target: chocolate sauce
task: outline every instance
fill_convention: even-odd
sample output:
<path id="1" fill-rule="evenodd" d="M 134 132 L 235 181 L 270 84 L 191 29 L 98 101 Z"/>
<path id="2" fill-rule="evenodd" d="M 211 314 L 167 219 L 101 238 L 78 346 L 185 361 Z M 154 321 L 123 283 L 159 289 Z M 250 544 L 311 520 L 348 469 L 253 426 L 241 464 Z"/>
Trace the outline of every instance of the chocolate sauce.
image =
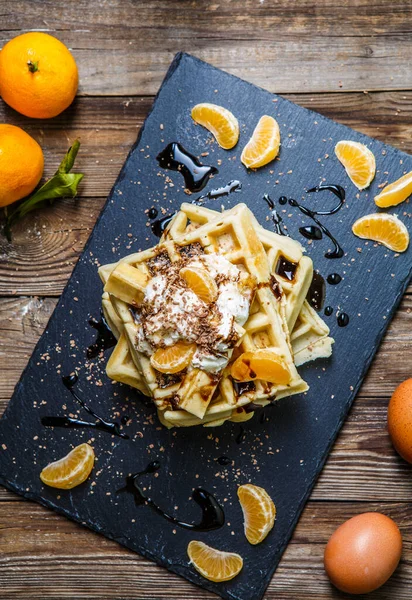
<path id="1" fill-rule="evenodd" d="M 185 186 L 190 192 L 200 192 L 207 184 L 211 176 L 218 173 L 218 169 L 212 166 L 203 165 L 195 156 L 190 153 L 180 144 L 176 142 L 172 142 L 157 156 L 157 160 L 162 168 L 179 172 L 184 176 Z"/>
<path id="2" fill-rule="evenodd" d="M 307 193 L 316 193 L 322 191 L 331 191 L 339 200 L 338 204 L 332 209 L 328 211 L 316 211 L 315 214 L 322 216 L 326 216 L 334 214 L 339 211 L 342 207 L 344 203 L 346 194 L 344 189 L 342 186 L 334 184 L 322 184 L 309 189 Z"/>
<path id="3" fill-rule="evenodd" d="M 336 285 L 338 284 L 342 281 L 342 277 L 337 273 L 332 273 L 327 276 L 327 283 L 329 283 L 331 285 Z"/>
<path id="4" fill-rule="evenodd" d="M 151 219 L 155 219 L 158 215 L 158 210 L 156 208 L 152 207 L 151 207 L 148 212 L 148 218 Z"/>
<path id="5" fill-rule="evenodd" d="M 62 377 L 62 381 L 65 386 L 70 392 L 75 400 L 79 403 L 81 407 L 97 421 L 96 425 L 83 422 L 82 427 L 90 426 L 95 427 L 100 430 L 104 431 L 125 439 L 129 439 L 128 435 L 120 431 L 119 423 L 115 422 L 108 422 L 95 413 L 76 393 L 73 388 L 79 379 L 76 373 L 75 374 Z M 67 421 L 59 426 L 76 426 L 74 425 L 67 425 Z"/>
<path id="6" fill-rule="evenodd" d="M 237 444 L 241 444 L 244 441 L 245 437 L 245 431 L 243 427 L 241 425 L 239 434 L 236 436 L 235 440 Z"/>
<path id="7" fill-rule="evenodd" d="M 217 461 L 221 466 L 227 466 L 233 464 L 233 460 L 228 457 L 224 455 L 218 458 Z"/>
<path id="8" fill-rule="evenodd" d="M 334 245 L 334 250 L 326 252 L 325 257 L 331 259 L 340 258 L 344 255 L 344 251 L 330 231 L 320 222 L 317 216 L 328 216 L 337 213 L 343 206 L 345 199 L 345 191 L 343 187 L 333 184 L 321 184 L 321 185 L 308 189 L 308 193 L 326 191 L 330 191 L 337 197 L 339 201 L 332 209 L 319 211 L 320 210 L 312 210 L 302 205 L 293 199 L 289 199 L 289 204 L 294 207 L 298 208 L 302 213 L 309 217 L 315 222 L 317 227 L 303 227 L 299 230 L 301 234 L 310 239 L 322 239 L 322 234 L 328 237 Z"/>
<path id="9" fill-rule="evenodd" d="M 99 354 L 107 349 L 114 347 L 116 345 L 117 341 L 106 321 L 102 313 L 101 315 L 100 321 L 98 321 L 94 318 L 89 319 L 89 323 L 97 332 L 97 336 L 95 342 L 88 347 L 86 353 L 88 359 L 96 358 Z"/>
<path id="10" fill-rule="evenodd" d="M 242 188 L 242 183 L 237 180 L 233 180 L 224 186 L 211 190 L 205 194 L 196 199 L 191 202 L 194 204 L 201 204 L 203 200 L 212 199 L 217 199 L 221 197 L 225 197 L 229 195 L 234 192 L 239 192 Z"/>
<path id="11" fill-rule="evenodd" d="M 298 264 L 287 260 L 284 256 L 280 256 L 275 270 L 276 274 L 281 276 L 289 281 L 293 281 L 296 271 Z"/>
<path id="12" fill-rule="evenodd" d="M 324 304 L 326 292 L 326 286 L 324 278 L 318 272 L 314 271 L 312 281 L 306 298 L 309 303 L 316 311 L 320 311 Z"/>
<path id="13" fill-rule="evenodd" d="M 243 382 L 238 382 L 234 380 L 233 381 L 233 386 L 237 396 L 240 396 L 248 392 L 255 391 L 256 387 L 255 388 L 255 384 L 253 381 Z"/>
<path id="14" fill-rule="evenodd" d="M 279 201 L 279 204 L 284 205 L 286 205 L 288 200 L 286 196 L 281 196 L 278 201 Z"/>
<path id="15" fill-rule="evenodd" d="M 165 216 L 152 222 L 150 225 L 152 231 L 154 235 L 160 238 L 169 224 L 176 214 L 176 210 L 173 214 Z"/>
<path id="16" fill-rule="evenodd" d="M 124 425 L 128 424 L 127 423 L 130 419 L 131 418 L 127 415 L 123 415 L 121 419 L 121 423 Z"/>
<path id="17" fill-rule="evenodd" d="M 101 421 L 93 422 L 85 421 L 78 419 L 70 417 L 62 417 L 46 416 L 41 418 L 41 422 L 43 426 L 50 427 L 77 428 L 92 428 L 103 431 L 107 431 L 107 427 L 100 422 Z M 128 436 L 122 435 L 121 437 L 129 438 Z"/>
<path id="18" fill-rule="evenodd" d="M 330 239 L 334 246 L 334 249 L 325 253 L 324 257 L 331 259 L 340 258 L 344 256 L 344 251 L 329 230 L 317 219 L 316 215 L 330 215 L 336 213 L 336 207 L 330 211 L 313 211 L 304 206 L 300 204 L 294 199 L 289 199 L 289 204 L 294 207 L 298 208 L 302 213 L 311 218 L 326 236 Z M 339 210 L 341 204 L 340 204 L 337 210 Z"/>
<path id="19" fill-rule="evenodd" d="M 346 327 L 349 323 L 349 315 L 343 312 L 337 315 L 337 323 L 339 327 Z"/>
<path id="20" fill-rule="evenodd" d="M 274 224 L 275 233 L 279 235 L 287 236 L 288 235 L 285 231 L 281 225 L 283 221 L 282 217 L 278 214 L 273 201 L 268 194 L 263 194 L 263 198 L 268 205 L 271 212 L 271 217 Z"/>
<path id="21" fill-rule="evenodd" d="M 306 238 L 312 240 L 320 240 L 324 237 L 320 228 L 316 226 L 305 226 L 299 228 L 299 232 Z"/>
<path id="22" fill-rule="evenodd" d="M 333 307 L 331 306 L 327 306 L 326 308 L 325 306 L 324 312 L 325 316 L 331 316 L 333 313 Z"/>
<path id="23" fill-rule="evenodd" d="M 149 497 L 145 495 L 139 484 L 140 477 L 147 474 L 156 472 L 160 467 L 159 461 L 153 461 L 142 471 L 126 477 L 126 485 L 117 491 L 117 493 L 129 493 L 133 495 L 136 506 L 147 505 L 158 514 L 168 521 L 180 527 L 194 531 L 211 531 L 222 527 L 225 522 L 225 518 L 223 510 L 213 495 L 201 488 L 196 488 L 192 494 L 192 499 L 200 506 L 202 513 L 202 517 L 199 523 L 187 523 L 169 514 L 162 509 Z"/>

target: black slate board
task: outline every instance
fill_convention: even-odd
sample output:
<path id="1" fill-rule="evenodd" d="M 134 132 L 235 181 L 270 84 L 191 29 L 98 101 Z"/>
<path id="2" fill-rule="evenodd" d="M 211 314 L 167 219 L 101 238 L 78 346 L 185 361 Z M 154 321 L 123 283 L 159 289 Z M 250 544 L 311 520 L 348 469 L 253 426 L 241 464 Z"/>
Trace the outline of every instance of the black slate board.
<path id="1" fill-rule="evenodd" d="M 412 168 L 411 157 L 223 72 L 188 55 L 178 54 L 172 63 L 152 109 L 110 195 L 101 216 L 48 325 L 35 350 L 0 424 L 0 482 L 11 490 L 51 508 L 132 549 L 192 581 L 229 599 L 258 600 L 264 593 L 335 438 L 410 278 L 412 262 L 410 250 L 398 257 L 383 247 L 365 243 L 352 235 L 349 228 L 358 216 L 375 211 L 373 198 L 381 181 L 394 180 Z M 350 314 L 350 325 L 338 329 L 335 316 L 327 318 L 336 341 L 332 359 L 304 366 L 300 371 L 312 388 L 306 395 L 282 400 L 265 413 L 269 420 L 262 423 L 259 416 L 245 424 L 244 442 L 236 442 L 241 426 L 228 423 L 218 429 L 196 428 L 169 431 L 159 426 L 152 404 L 126 386 L 110 384 L 104 373 L 106 358 L 86 363 L 85 350 L 95 337 L 87 318 L 99 315 L 101 286 L 96 267 L 156 243 L 143 211 L 154 205 L 175 210 L 186 198 L 180 173 L 160 171 L 154 157 L 171 141 L 178 141 L 196 155 L 209 151 L 203 162 L 219 166 L 219 172 L 207 189 L 239 178 L 243 184 L 242 192 L 206 204 L 214 209 L 246 201 L 263 225 L 271 227 L 262 194 L 267 192 L 276 200 L 282 193 L 320 207 L 336 202 L 328 193 L 303 197 L 304 190 L 325 180 L 345 186 L 348 201 L 338 215 L 323 218 L 348 253 L 343 259 L 332 261 L 323 257 L 330 244 L 325 239 L 306 246 L 318 270 L 325 275 L 336 271 L 345 277 L 343 283 L 327 289 L 327 303 Z M 198 508 L 189 500 L 192 489 L 200 485 L 212 492 L 225 508 L 227 524 L 218 531 L 194 534 L 170 524 L 146 507 L 135 507 L 130 495 L 115 495 L 128 473 L 140 470 L 156 457 L 162 464 L 157 477 L 147 474 L 145 483 L 154 499 L 186 520 L 198 520 Z M 59 377 L 75 369 L 79 372 L 79 390 L 98 413 L 112 417 L 127 414 L 132 420 L 125 428 L 132 438 L 127 441 L 103 432 L 43 428 L 41 416 L 70 414 L 78 410 Z M 274 530 L 262 544 L 252 548 L 243 536 L 242 513 L 236 497 L 237 485 L 248 481 L 264 487 L 276 502 L 278 515 Z M 68 493 L 43 486 L 38 475 L 43 466 L 65 454 L 72 446 L 91 439 L 98 459 L 89 481 Z M 239 552 L 244 558 L 244 570 L 234 581 L 218 585 L 201 578 L 188 563 L 185 547 L 194 537 L 221 549 Z M 258 171 L 248 173 L 240 163 L 240 153 L 260 116 L 266 113 L 277 117 L 282 132 L 281 159 Z M 232 109 L 241 124 L 241 139 L 234 151 L 226 152 L 210 141 L 212 136 L 191 121 L 190 107 L 206 100 Z M 376 155 L 378 173 L 369 191 L 358 194 L 332 152 L 338 139 L 353 139 L 367 144 Z M 291 235 L 304 242 L 297 229 L 308 221 L 299 213 L 288 209 L 286 219 Z M 235 462 L 224 468 L 215 461 L 224 454 Z M 394 211 L 407 223 L 407 204 Z"/>

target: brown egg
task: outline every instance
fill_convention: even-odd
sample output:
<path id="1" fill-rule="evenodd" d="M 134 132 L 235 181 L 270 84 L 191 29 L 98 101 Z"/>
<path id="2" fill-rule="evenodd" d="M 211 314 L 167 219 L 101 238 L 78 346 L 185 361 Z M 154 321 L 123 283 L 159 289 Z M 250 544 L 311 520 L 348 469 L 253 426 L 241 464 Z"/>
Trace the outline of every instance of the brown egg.
<path id="1" fill-rule="evenodd" d="M 389 403 L 388 410 L 388 427 L 390 436 L 393 444 L 398 453 L 408 462 L 412 464 L 412 379 L 407 379 L 396 388 Z"/>
<path id="2" fill-rule="evenodd" d="M 332 535 L 325 549 L 324 563 L 327 574 L 333 584 L 342 591 L 353 594 L 368 593 L 382 586 L 390 577 L 398 565 L 402 550 L 402 539 L 399 529 L 392 519 L 380 513 L 364 513 L 350 519 L 341 525 Z"/>

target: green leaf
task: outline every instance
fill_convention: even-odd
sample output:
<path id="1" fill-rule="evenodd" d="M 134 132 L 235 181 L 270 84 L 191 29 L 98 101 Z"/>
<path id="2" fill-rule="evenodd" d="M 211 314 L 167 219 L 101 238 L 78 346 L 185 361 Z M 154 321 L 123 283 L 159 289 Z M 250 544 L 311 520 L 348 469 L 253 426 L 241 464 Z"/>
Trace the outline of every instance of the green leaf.
<path id="1" fill-rule="evenodd" d="M 23 201 L 15 211 L 10 214 L 6 214 L 6 222 L 4 232 L 8 240 L 11 241 L 11 229 L 12 225 L 32 211 L 43 206 L 47 203 L 52 204 L 56 199 L 68 197 L 76 197 L 78 186 L 84 175 L 70 173 L 75 161 L 80 145 L 79 139 L 75 141 L 66 154 L 54 176 L 30 196 Z"/>

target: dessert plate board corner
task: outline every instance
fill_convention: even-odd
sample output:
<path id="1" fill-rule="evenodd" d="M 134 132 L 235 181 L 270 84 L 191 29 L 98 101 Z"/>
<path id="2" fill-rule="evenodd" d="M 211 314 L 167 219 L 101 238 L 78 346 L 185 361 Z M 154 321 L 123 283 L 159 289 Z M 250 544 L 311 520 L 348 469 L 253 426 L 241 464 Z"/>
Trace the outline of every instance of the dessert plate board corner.
<path id="1" fill-rule="evenodd" d="M 258 600 L 262 597 L 386 329 L 410 279 L 412 264 L 411 250 L 395 258 L 391 251 L 353 237 L 350 226 L 357 218 L 374 210 L 373 196 L 378 192 L 378 184 L 388 178 L 393 181 L 412 168 L 411 157 L 215 68 L 191 56 L 179 53 L 172 63 L 149 114 L 42 337 L 38 343 L 0 423 L 0 482 L 6 487 L 83 524 L 229 600 Z M 273 227 L 262 195 L 267 192 L 276 201 L 282 194 L 327 208 L 337 200 L 327 193 L 305 196 L 305 189 L 325 181 L 342 185 L 346 191 L 346 204 L 338 214 L 324 219 L 347 253 L 341 260 L 327 260 L 324 256 L 329 242 L 325 239 L 306 245 L 316 267 L 324 276 L 336 271 L 345 277 L 338 286 L 328 286 L 326 303 L 349 314 L 349 326 L 338 328 L 335 314 L 326 319 L 335 341 L 332 358 L 303 366 L 301 371 L 311 388 L 307 394 L 281 400 L 265 413 L 265 422 L 258 416 L 244 424 L 244 439 L 239 443 L 240 424 L 228 423 L 217 429 L 198 428 L 166 430 L 158 424 L 153 405 L 130 388 L 109 382 L 104 371 L 109 351 L 102 358 L 87 362 L 84 351 L 96 336 L 87 319 L 99 316 L 102 287 L 96 267 L 157 243 L 144 211 L 155 205 L 172 211 L 188 200 L 180 173 L 160 170 L 155 157 L 170 142 L 177 141 L 198 157 L 205 163 L 218 166 L 219 172 L 204 191 L 238 178 L 243 184 L 241 192 L 205 204 L 211 208 L 229 207 L 245 201 L 265 227 Z M 147 475 L 143 482 L 153 498 L 187 522 L 199 520 L 199 509 L 190 499 L 192 488 L 200 486 L 213 493 L 225 509 L 226 526 L 208 533 L 194 533 L 168 523 L 148 507 L 135 505 L 131 496 L 116 493 L 129 473 L 140 471 L 155 458 L 162 463 L 157 475 Z M 129 441 L 95 430 L 46 428 L 41 424 L 42 416 L 71 414 L 79 408 L 61 382 L 61 376 L 76 369 L 79 375 L 78 392 L 100 414 L 112 418 L 131 417 L 124 429 L 130 436 Z M 262 544 L 252 548 L 244 538 L 242 513 L 236 495 L 237 486 L 250 481 L 265 488 L 277 504 L 276 527 Z M 67 453 L 74 446 L 90 439 L 98 459 L 89 481 L 67 492 L 43 486 L 38 476 L 43 466 Z M 216 584 L 203 579 L 188 563 L 186 549 L 190 539 L 199 539 L 217 548 L 239 552 L 245 561 L 242 573 L 231 582 Z M 262 113 L 276 116 L 281 129 L 282 143 L 279 160 L 256 172 L 245 172 L 239 155 Z M 192 122 L 189 109 L 198 102 L 214 102 L 234 111 L 242 127 L 238 146 L 231 152 L 220 149 L 207 132 Z M 367 144 L 376 156 L 378 173 L 369 191 L 358 194 L 332 152 L 339 139 L 353 139 Z M 290 234 L 304 243 L 298 228 L 310 222 L 296 210 L 286 220 Z M 223 467 L 216 461 L 223 454 L 234 462 Z"/>

